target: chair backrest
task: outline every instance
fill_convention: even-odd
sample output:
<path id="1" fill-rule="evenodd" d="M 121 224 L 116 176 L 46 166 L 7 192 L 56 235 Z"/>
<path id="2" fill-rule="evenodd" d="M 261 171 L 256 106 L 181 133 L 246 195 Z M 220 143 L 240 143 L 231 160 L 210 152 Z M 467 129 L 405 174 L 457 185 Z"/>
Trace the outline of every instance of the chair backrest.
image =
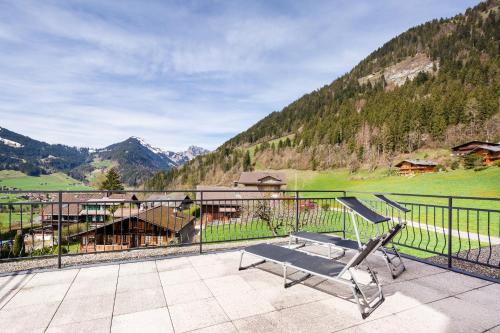
<path id="1" fill-rule="evenodd" d="M 346 270 L 352 267 L 355 267 L 362 263 L 371 253 L 378 249 L 382 242 L 383 238 L 382 236 L 377 236 L 379 237 L 372 238 L 364 245 L 363 249 L 356 254 L 346 266 Z"/>
<path id="2" fill-rule="evenodd" d="M 350 209 L 356 213 L 369 222 L 375 224 L 388 221 L 391 219 L 381 215 L 371 209 L 367 207 L 362 203 L 355 197 L 339 197 L 335 199 L 343 205 L 349 209 Z"/>
<path id="3" fill-rule="evenodd" d="M 402 229 L 404 225 L 400 224 L 396 224 L 393 228 L 390 229 L 386 236 L 383 240 L 381 246 L 385 246 L 392 241 L 392 240 L 396 235 Z"/>
<path id="4" fill-rule="evenodd" d="M 381 194 L 376 194 L 375 196 L 384 202 L 388 205 L 404 213 L 410 212 L 410 209 L 409 209 L 404 206 L 403 206 L 397 202 L 392 200 Z"/>

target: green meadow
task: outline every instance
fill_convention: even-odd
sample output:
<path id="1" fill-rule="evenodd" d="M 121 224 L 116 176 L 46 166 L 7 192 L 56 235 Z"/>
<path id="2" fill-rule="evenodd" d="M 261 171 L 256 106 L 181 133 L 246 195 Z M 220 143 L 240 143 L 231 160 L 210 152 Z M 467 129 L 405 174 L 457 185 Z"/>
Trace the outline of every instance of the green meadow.
<path id="1" fill-rule="evenodd" d="M 91 189 L 91 188 L 63 173 L 57 173 L 46 175 L 42 175 L 37 177 L 33 176 L 28 176 L 25 174 L 18 171 L 8 170 L 0 170 L 0 187 L 16 188 L 22 190 L 45 190 L 49 191 L 60 190 L 80 190 Z"/>
<path id="2" fill-rule="evenodd" d="M 341 169 L 326 171 L 309 171 L 287 170 L 289 189 L 358 191 L 403 193 L 412 194 L 464 196 L 500 198 L 500 167 L 493 166 L 481 171 L 467 170 L 461 169 L 442 172 L 422 174 L 408 177 L 407 176 L 389 175 L 386 169 L 379 169 L 372 172 L 362 170 L 352 174 L 347 169 Z M 500 209 L 500 202 L 496 201 L 460 200 L 456 199 L 453 206 Z M 411 202 L 441 205 L 447 205 L 447 199 L 425 198 L 413 197 L 409 198 L 401 196 L 393 198 L 402 201 L 411 199 Z M 310 193 L 303 196 L 318 196 L 320 193 Z"/>

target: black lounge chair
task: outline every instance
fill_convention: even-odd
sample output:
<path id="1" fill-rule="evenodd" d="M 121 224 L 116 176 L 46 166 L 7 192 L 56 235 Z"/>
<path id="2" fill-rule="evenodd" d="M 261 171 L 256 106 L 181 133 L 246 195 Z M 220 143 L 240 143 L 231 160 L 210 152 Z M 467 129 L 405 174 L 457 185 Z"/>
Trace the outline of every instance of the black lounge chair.
<path id="1" fill-rule="evenodd" d="M 331 281 L 340 283 L 350 287 L 363 319 L 369 316 L 384 300 L 382 289 L 374 271 L 368 265 L 367 268 L 371 278 L 370 285 L 374 285 L 378 288 L 369 296 L 362 288 L 355 276 L 355 270 L 366 258 L 370 254 L 378 248 L 383 240 L 381 236 L 369 240 L 357 254 L 346 264 L 331 260 L 324 257 L 279 246 L 270 244 L 259 244 L 248 247 L 241 251 L 239 270 L 242 270 L 259 265 L 265 262 L 271 262 L 282 266 L 283 270 L 284 287 L 287 288 L 303 281 L 311 276 L 317 276 Z M 306 275 L 298 280 L 287 282 L 287 271 L 290 268 L 303 272 Z M 243 254 L 250 254 L 263 260 L 246 266 L 242 266 Z"/>
<path id="2" fill-rule="evenodd" d="M 387 207 L 391 207 L 397 210 L 398 222 L 392 230 L 386 237 L 382 243 L 381 250 L 384 256 L 387 265 L 390 271 L 393 278 L 397 278 L 400 274 L 406 270 L 404 263 L 400 254 L 397 248 L 392 241 L 396 235 L 399 231 L 406 227 L 406 221 L 400 217 L 402 212 L 404 214 L 410 212 L 410 209 L 409 209 L 395 201 L 392 200 L 381 194 L 376 194 L 375 196 L 386 204 Z M 391 255 L 387 250 L 389 247 L 389 243 L 393 243 L 390 249 L 393 254 Z"/>
<path id="3" fill-rule="evenodd" d="M 355 197 L 342 197 L 336 199 L 349 210 L 354 228 L 357 237 L 357 241 L 342 239 L 341 237 L 302 231 L 290 234 L 289 243 L 290 248 L 293 240 L 300 240 L 305 242 L 296 248 L 302 247 L 309 243 L 317 245 L 328 247 L 328 258 L 332 260 L 332 249 L 341 251 L 340 255 L 333 258 L 337 259 L 345 255 L 345 249 L 360 249 L 361 243 L 354 214 L 357 214 L 370 223 L 375 224 L 390 221 L 390 218 L 381 215 L 367 207 Z M 384 258 L 393 278 L 398 277 L 405 269 L 401 256 L 394 245 L 391 249 L 394 255 L 390 255 L 385 248 L 394 238 L 396 235 L 404 226 L 399 218 L 400 222 L 395 227 L 391 228 L 384 238 L 380 248 L 384 256 Z M 399 210 L 400 208 L 407 212 L 409 210 L 395 202 L 381 195 L 376 195 L 389 205 Z"/>

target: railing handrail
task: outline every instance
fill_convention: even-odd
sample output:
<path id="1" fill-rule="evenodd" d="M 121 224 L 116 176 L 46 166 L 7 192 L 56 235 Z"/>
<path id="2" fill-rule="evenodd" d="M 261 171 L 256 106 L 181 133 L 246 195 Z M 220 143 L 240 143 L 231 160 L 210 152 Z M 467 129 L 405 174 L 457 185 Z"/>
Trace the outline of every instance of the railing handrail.
<path id="1" fill-rule="evenodd" d="M 436 198 L 446 199 L 451 198 L 459 200 L 471 200 L 500 201 L 500 197 L 459 196 L 455 195 L 428 194 L 414 193 L 387 192 L 375 191 L 341 190 L 320 190 L 298 189 L 275 190 L 257 189 L 253 190 L 244 188 L 235 187 L 234 189 L 212 189 L 202 190 L 192 189 L 142 190 L 0 190 L 0 194 L 20 194 L 35 193 L 58 194 L 59 192 L 66 193 L 101 193 L 116 194 L 139 193 L 214 193 L 222 193 L 243 192 L 254 193 L 258 192 L 265 193 L 337 193 L 370 194 L 373 195 L 377 194 L 401 196 Z"/>

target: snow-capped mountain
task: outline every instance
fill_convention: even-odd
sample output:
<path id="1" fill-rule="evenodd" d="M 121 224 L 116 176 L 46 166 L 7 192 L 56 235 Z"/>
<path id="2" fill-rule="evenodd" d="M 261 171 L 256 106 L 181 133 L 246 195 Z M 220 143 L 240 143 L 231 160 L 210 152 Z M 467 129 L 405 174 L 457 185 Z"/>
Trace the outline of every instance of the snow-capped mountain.
<path id="1" fill-rule="evenodd" d="M 195 146 L 190 146 L 186 151 L 178 152 L 172 152 L 168 151 L 167 156 L 174 161 L 179 165 L 186 163 L 191 160 L 198 156 L 206 154 L 210 151 L 206 149 L 201 147 Z"/>
<path id="2" fill-rule="evenodd" d="M 143 138 L 133 136 L 128 139 L 136 140 L 144 147 L 152 152 L 156 154 L 165 156 L 172 161 L 178 166 L 179 166 L 193 159 L 198 156 L 206 154 L 210 151 L 207 149 L 193 145 L 188 147 L 187 151 L 176 152 L 167 150 L 157 147 L 155 147 L 146 142 Z"/>
<path id="3" fill-rule="evenodd" d="M 85 179 L 89 173 L 96 169 L 102 169 L 102 166 L 97 167 L 95 162 L 111 161 L 105 165 L 113 165 L 117 167 L 123 181 L 132 186 L 137 186 L 160 170 L 167 171 L 172 168 L 178 167 L 193 158 L 208 151 L 202 148 L 193 146 L 182 152 L 174 152 L 155 147 L 147 143 L 144 139 L 137 137 L 131 137 L 126 140 L 108 146 L 104 148 L 80 148 L 42 142 L 35 140 L 0 127 L 0 169 L 8 169 L 19 170 L 32 175 L 61 171 L 79 179 Z"/>

